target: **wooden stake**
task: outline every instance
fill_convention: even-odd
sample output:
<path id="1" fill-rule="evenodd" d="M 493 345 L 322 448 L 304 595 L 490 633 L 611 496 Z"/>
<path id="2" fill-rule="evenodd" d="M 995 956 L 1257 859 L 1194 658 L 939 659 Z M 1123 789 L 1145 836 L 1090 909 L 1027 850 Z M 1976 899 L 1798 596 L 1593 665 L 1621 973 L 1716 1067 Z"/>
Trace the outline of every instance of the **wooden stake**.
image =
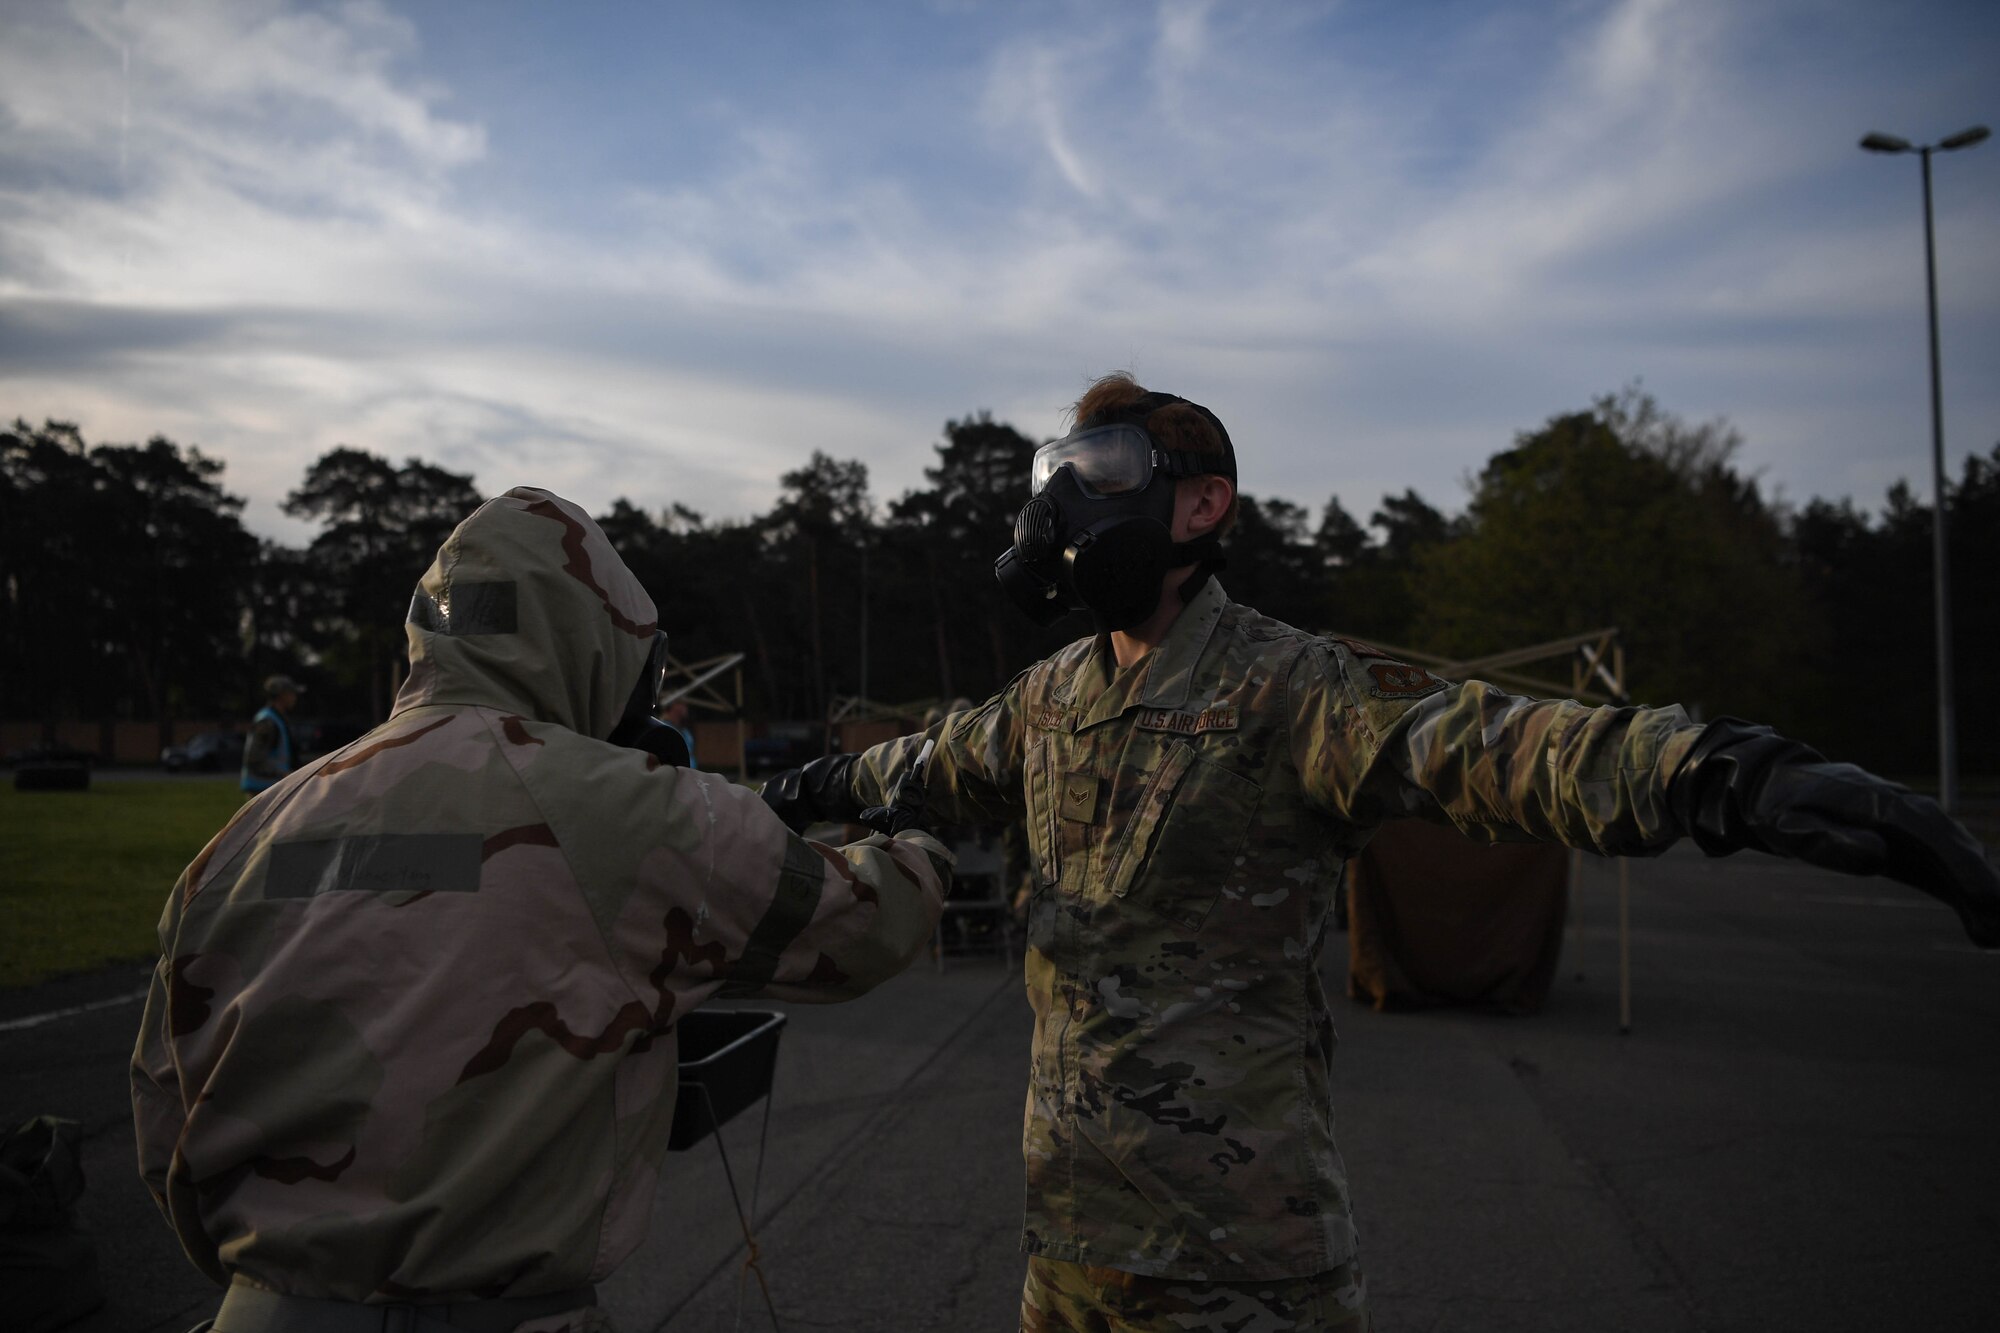
<path id="1" fill-rule="evenodd" d="M 1581 914 L 1580 897 L 1583 863 L 1583 854 L 1581 849 L 1572 848 L 1570 858 L 1570 869 L 1568 890 L 1569 946 L 1575 968 L 1574 979 L 1581 982 L 1585 977 L 1581 953 Z"/>
<path id="2" fill-rule="evenodd" d="M 1619 858 L 1619 910 L 1620 1034 L 1629 1034 L 1631 1027 L 1630 928 L 1630 882 L 1629 859 Z"/>

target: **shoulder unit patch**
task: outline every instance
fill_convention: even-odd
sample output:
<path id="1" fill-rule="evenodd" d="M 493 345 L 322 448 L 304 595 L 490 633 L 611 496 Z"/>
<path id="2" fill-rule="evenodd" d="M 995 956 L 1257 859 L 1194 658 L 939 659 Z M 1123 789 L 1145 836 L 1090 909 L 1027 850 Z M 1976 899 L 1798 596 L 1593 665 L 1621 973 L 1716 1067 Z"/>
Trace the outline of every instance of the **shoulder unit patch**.
<path id="1" fill-rule="evenodd" d="M 1370 681 L 1370 692 L 1378 698 L 1391 699 L 1405 699 L 1426 695 L 1445 688 L 1447 683 L 1420 667 L 1393 661 L 1369 663 L 1366 668 Z"/>

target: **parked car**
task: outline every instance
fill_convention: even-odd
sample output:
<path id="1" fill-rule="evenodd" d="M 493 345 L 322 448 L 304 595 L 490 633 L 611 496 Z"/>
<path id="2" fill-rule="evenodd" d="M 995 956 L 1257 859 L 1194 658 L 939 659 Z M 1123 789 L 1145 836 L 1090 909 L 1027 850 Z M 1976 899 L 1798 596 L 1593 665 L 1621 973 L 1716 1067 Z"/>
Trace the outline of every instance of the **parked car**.
<path id="1" fill-rule="evenodd" d="M 225 731 L 210 731 L 197 734 L 183 745 L 171 746 L 162 751 L 160 762 L 170 772 L 192 771 L 217 771 L 237 768 L 241 763 L 246 737 L 240 733 Z"/>

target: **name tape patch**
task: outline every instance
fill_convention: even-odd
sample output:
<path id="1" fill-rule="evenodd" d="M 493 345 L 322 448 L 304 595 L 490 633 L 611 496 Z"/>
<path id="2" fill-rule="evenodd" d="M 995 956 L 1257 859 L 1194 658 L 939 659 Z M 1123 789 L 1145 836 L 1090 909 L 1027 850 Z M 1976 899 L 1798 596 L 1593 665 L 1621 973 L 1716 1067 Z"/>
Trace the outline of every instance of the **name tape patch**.
<path id="1" fill-rule="evenodd" d="M 1030 725 L 1036 728 L 1046 730 L 1066 731 L 1071 730 L 1072 710 L 1064 705 L 1056 703 L 1045 703 L 1030 716 Z"/>

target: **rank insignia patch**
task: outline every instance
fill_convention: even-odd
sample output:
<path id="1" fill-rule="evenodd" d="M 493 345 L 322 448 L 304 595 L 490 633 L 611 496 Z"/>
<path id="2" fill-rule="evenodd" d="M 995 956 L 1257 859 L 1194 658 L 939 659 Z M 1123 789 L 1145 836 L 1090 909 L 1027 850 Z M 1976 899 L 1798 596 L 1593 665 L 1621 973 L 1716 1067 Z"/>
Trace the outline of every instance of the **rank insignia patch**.
<path id="1" fill-rule="evenodd" d="M 1089 772 L 1067 774 L 1063 779 L 1061 787 L 1060 816 L 1066 820 L 1087 823 L 1093 821 L 1098 797 L 1099 780 Z"/>

